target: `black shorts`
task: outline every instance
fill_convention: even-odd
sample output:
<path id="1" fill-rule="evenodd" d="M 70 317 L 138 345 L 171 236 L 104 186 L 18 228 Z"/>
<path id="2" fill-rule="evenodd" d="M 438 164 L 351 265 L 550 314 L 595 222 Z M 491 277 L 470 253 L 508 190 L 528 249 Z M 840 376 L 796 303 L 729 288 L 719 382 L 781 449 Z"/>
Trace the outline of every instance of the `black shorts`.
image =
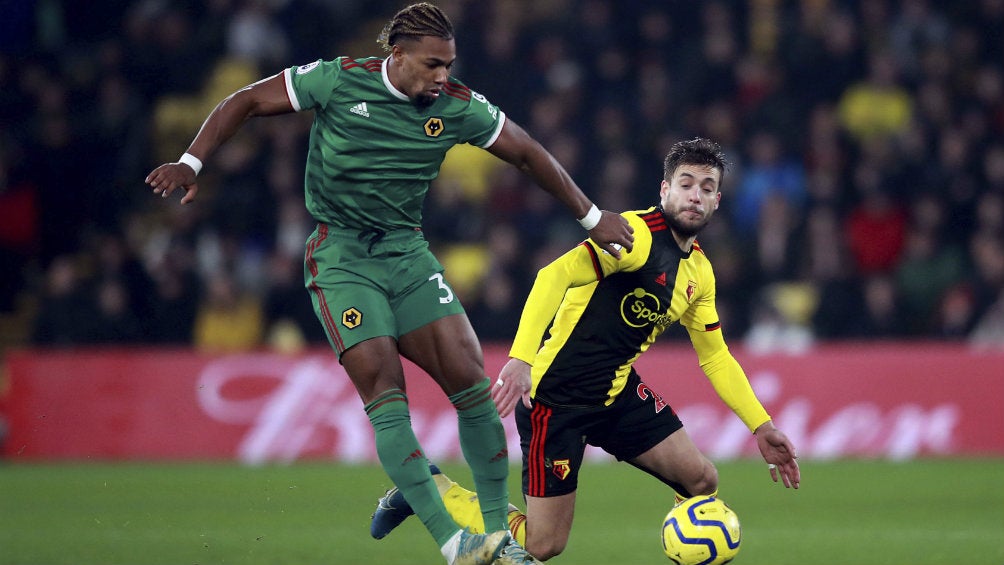
<path id="1" fill-rule="evenodd" d="M 535 401 L 532 409 L 525 408 L 522 403 L 517 403 L 516 420 L 523 457 L 522 485 L 524 494 L 536 497 L 549 497 L 563 495 L 576 490 L 578 473 L 582 463 L 586 445 L 599 447 L 620 460 L 630 460 L 649 450 L 674 432 L 682 428 L 682 423 L 672 408 L 632 370 L 625 388 L 610 406 L 590 407 L 566 407 L 550 406 Z"/>

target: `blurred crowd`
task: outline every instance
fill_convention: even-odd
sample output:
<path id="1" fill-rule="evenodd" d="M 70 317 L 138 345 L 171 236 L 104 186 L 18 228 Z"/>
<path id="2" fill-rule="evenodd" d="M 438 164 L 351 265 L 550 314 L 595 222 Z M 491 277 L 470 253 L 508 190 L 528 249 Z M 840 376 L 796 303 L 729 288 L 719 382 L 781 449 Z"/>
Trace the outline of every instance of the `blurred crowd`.
<path id="1" fill-rule="evenodd" d="M 601 208 L 619 211 L 656 205 L 664 155 L 674 141 L 705 135 L 722 144 L 730 160 L 720 209 L 699 239 L 716 269 L 719 308 L 727 338 L 758 349 L 797 350 L 821 339 L 946 339 L 1004 345 L 1004 40 L 1004 1 L 838 0 L 657 1 L 653 0 L 448 0 L 440 3 L 456 25 L 459 60 L 452 73 L 500 107 L 546 146 Z M 383 56 L 375 40 L 380 28 L 403 3 L 380 0 L 111 0 L 93 3 L 52 0 L 0 0 L 0 314 L 23 325 L 23 345 L 174 344 L 216 351 L 271 346 L 287 349 L 325 342 L 302 282 L 303 245 L 314 224 L 304 210 L 302 181 L 310 113 L 254 120 L 206 164 L 197 202 L 185 206 L 153 196 L 142 181 L 153 166 L 179 157 L 214 104 L 234 90 L 286 67 L 339 56 Z M 477 148 L 457 147 L 450 154 L 427 202 L 423 227 L 484 341 L 508 342 L 537 269 L 585 236 L 567 210 L 514 169 Z"/>

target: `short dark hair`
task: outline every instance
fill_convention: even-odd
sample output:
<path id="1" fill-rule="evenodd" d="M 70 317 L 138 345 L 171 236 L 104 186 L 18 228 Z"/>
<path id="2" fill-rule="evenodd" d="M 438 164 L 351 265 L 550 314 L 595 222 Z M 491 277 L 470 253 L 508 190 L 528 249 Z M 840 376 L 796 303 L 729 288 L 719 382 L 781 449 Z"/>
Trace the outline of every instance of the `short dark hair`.
<path id="1" fill-rule="evenodd" d="M 690 140 L 680 141 L 673 145 L 666 156 L 664 162 L 664 180 L 670 180 L 677 168 L 683 164 L 708 166 L 718 169 L 723 178 L 729 164 L 719 144 L 711 140 L 699 137 Z"/>
<path id="2" fill-rule="evenodd" d="M 434 5 L 427 2 L 422 2 L 407 6 L 399 11 L 385 26 L 379 35 L 377 40 L 387 52 L 402 39 L 417 39 L 423 36 L 430 36 L 448 40 L 454 38 L 454 29 L 449 19 L 441 9 Z"/>

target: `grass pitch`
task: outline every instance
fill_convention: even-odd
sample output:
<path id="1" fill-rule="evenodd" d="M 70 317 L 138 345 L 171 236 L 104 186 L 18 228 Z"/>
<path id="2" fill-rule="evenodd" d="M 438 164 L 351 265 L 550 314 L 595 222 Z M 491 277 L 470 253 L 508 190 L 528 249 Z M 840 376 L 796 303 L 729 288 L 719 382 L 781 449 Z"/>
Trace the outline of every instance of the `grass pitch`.
<path id="1" fill-rule="evenodd" d="M 287 466 L 246 467 L 232 464 L 77 464 L 40 465 L 0 464 L 0 565 L 192 565 L 441 564 L 444 560 L 418 520 L 411 518 L 385 540 L 375 541 L 368 534 L 369 518 L 376 500 L 390 484 L 380 467 L 316 463 Z M 867 565 L 1004 564 L 1004 459 L 803 462 L 803 488 L 793 492 L 771 482 L 764 463 L 749 461 L 719 462 L 721 495 L 738 514 L 743 526 L 743 542 L 736 565 Z M 569 549 L 549 563 L 583 565 L 668 563 L 659 545 L 659 524 L 672 503 L 672 492 L 654 479 L 624 464 L 592 464 L 583 469 Z M 469 487 L 471 477 L 462 465 L 444 464 L 444 471 Z M 520 503 L 517 467 L 510 481 L 515 502 Z"/>

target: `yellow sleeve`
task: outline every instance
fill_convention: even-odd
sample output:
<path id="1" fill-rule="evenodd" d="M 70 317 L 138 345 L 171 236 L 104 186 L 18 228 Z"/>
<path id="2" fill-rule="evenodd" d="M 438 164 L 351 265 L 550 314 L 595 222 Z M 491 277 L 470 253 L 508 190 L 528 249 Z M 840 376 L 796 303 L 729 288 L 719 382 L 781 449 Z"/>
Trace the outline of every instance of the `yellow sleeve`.
<path id="1" fill-rule="evenodd" d="M 591 248 L 589 242 L 585 241 L 540 270 L 530 291 L 522 312 L 518 328 L 509 356 L 518 359 L 532 365 L 542 340 L 544 333 L 554 317 L 563 299 L 567 289 L 598 281 L 599 277 L 596 270 L 598 264 L 594 263 L 595 248 Z"/>
<path id="2" fill-rule="evenodd" d="M 687 328 L 690 338 L 698 355 L 700 365 L 718 395 L 729 408 L 735 413 L 752 432 L 758 427 L 771 419 L 753 391 L 741 366 L 729 351 L 720 329 L 704 331 Z"/>
<path id="3" fill-rule="evenodd" d="M 518 329 L 509 356 L 532 365 L 543 339 L 544 334 L 557 312 L 568 289 L 596 283 L 602 278 L 616 272 L 637 270 L 646 262 L 651 246 L 651 233 L 636 213 L 622 213 L 634 229 L 635 239 L 631 253 L 622 251 L 621 259 L 617 260 L 588 239 L 538 271 L 534 284 L 530 291 L 522 312 Z"/>

